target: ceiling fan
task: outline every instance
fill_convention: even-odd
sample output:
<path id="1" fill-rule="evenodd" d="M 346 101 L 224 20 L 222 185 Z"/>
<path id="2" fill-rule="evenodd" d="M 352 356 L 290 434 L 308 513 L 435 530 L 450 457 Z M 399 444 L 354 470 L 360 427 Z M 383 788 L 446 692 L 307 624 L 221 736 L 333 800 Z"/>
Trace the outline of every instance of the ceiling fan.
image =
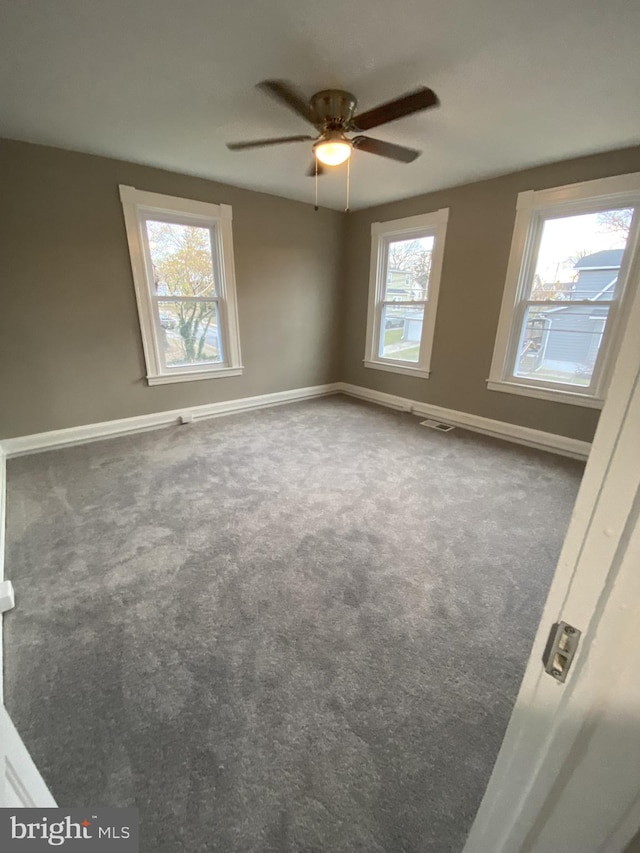
<path id="1" fill-rule="evenodd" d="M 322 164 L 333 166 L 345 162 L 351 155 L 353 150 L 360 150 L 405 163 L 410 163 L 422 153 L 414 149 L 361 135 L 348 139 L 346 133 L 365 131 L 412 114 L 438 105 L 439 101 L 435 93 L 427 87 L 420 87 L 395 99 L 360 114 L 356 113 L 357 99 L 351 92 L 335 89 L 322 90 L 316 93 L 308 100 L 290 84 L 281 80 L 265 80 L 257 85 L 260 89 L 288 107 L 317 129 L 319 136 L 301 135 L 228 143 L 227 147 L 234 151 L 263 147 L 287 143 L 313 141 L 314 162 L 307 174 L 311 176 L 323 173 Z"/>

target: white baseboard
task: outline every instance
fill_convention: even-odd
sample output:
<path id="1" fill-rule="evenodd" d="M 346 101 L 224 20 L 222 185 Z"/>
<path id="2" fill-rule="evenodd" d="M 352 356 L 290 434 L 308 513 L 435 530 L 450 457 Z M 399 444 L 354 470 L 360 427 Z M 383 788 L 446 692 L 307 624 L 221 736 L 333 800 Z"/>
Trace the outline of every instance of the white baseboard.
<path id="1" fill-rule="evenodd" d="M 362 386 L 358 386 L 347 383 L 339 383 L 340 387 L 339 390 L 344 394 L 371 402 L 377 403 L 386 407 L 408 412 L 412 412 L 414 406 L 418 405 L 417 401 L 386 393 L 373 390 Z"/>
<path id="2" fill-rule="evenodd" d="M 587 459 L 591 447 L 591 443 L 535 429 L 479 416 L 372 390 L 367 388 L 346 383 L 338 383 L 340 391 L 348 395 L 383 405 L 387 407 L 431 418 L 466 429 L 539 449 L 582 460 Z"/>
<path id="3" fill-rule="evenodd" d="M 338 393 L 342 393 L 395 409 L 435 419 L 473 431 L 578 459 L 586 459 L 590 450 L 590 443 L 517 425 L 512 424 L 372 390 L 364 387 L 340 382 L 178 409 L 7 439 L 0 445 L 0 520 L 4 505 L 4 458 L 30 454 L 149 430 L 177 423 L 183 418 L 194 420 L 217 417 L 237 412 L 274 406 L 296 401 Z"/>
<path id="4" fill-rule="evenodd" d="M 183 417 L 189 421 L 217 417 L 237 412 L 274 406 L 296 401 L 338 393 L 340 382 L 285 391 L 143 415 L 93 424 L 85 425 L 6 439 L 1 442 L 0 452 L 8 457 L 20 456 L 115 437 L 151 430 L 180 422 Z"/>

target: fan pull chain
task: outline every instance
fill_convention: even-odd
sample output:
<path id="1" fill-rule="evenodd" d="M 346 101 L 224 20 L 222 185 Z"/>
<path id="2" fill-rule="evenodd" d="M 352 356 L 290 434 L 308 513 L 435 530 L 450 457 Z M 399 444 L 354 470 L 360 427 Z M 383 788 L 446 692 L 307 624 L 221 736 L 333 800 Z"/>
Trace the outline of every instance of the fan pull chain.
<path id="1" fill-rule="evenodd" d="M 318 160 L 314 156 L 315 168 L 315 211 L 318 211 Z"/>
<path id="2" fill-rule="evenodd" d="M 350 168 L 351 156 L 347 160 L 347 175 L 346 198 L 346 205 L 345 212 L 349 212 L 349 207 L 350 201 L 349 197 L 350 191 Z"/>

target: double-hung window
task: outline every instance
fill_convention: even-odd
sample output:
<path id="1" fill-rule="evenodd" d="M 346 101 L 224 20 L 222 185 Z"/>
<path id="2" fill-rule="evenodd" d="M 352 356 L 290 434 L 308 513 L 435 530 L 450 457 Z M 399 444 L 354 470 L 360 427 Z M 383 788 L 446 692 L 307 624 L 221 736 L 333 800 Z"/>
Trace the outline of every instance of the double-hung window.
<path id="1" fill-rule="evenodd" d="M 148 380 L 150 385 L 242 374 L 236 301 L 230 206 L 191 201 L 138 190 L 121 185 L 120 193 L 124 211 Z"/>
<path id="2" fill-rule="evenodd" d="M 640 216 L 640 174 L 631 174 L 541 191 L 520 192 L 506 283 L 488 388 L 598 408 L 603 404 L 615 354 L 621 321 L 634 279 L 638 276 L 635 260 Z"/>
<path id="3" fill-rule="evenodd" d="M 371 227 L 371 253 L 370 284 L 366 347 L 364 362 L 367 367 L 428 378 L 430 371 L 430 364 L 448 213 L 448 208 L 436 212 L 392 221 L 373 223 Z"/>

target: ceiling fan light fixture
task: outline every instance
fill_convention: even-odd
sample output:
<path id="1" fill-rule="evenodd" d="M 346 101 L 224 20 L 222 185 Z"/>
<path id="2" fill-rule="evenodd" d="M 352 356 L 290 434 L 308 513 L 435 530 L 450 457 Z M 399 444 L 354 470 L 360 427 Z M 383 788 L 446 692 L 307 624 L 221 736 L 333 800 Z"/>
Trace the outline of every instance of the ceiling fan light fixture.
<path id="1" fill-rule="evenodd" d="M 313 149 L 315 157 L 324 164 L 330 166 L 338 165 L 348 160 L 352 152 L 352 143 L 339 131 L 326 133 L 323 138 L 314 144 Z"/>

